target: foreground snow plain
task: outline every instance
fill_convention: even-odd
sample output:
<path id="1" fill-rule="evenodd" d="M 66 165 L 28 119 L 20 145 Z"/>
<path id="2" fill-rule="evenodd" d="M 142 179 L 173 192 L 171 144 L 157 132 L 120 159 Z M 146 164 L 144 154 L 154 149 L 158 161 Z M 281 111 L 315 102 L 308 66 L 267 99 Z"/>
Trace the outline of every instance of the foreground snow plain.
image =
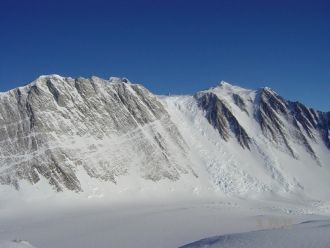
<path id="1" fill-rule="evenodd" d="M 181 248 L 196 248 L 201 247 L 208 248 L 206 247 L 213 248 L 242 247 L 246 248 L 253 247 L 283 247 L 298 248 L 307 247 L 305 248 L 314 247 L 330 247 L 330 241 L 329 237 L 330 229 L 330 220 L 319 220 L 317 221 L 308 221 L 288 227 L 270 230 L 255 231 L 251 232 L 228 235 L 204 239 L 184 246 Z"/>
<path id="2" fill-rule="evenodd" d="M 284 247 L 303 247 L 295 238 L 301 237 L 309 240 L 318 239 L 318 245 L 305 247 L 328 247 L 330 239 L 329 219 L 330 205 L 324 202 L 310 201 L 300 201 L 291 197 L 274 198 L 270 195 L 254 199 L 237 198 L 225 196 L 205 189 L 196 190 L 187 188 L 173 192 L 169 186 L 165 184 L 158 187 L 144 185 L 141 189 L 129 190 L 117 194 L 109 189 L 103 190 L 101 194 L 82 193 L 78 195 L 74 193 L 49 194 L 45 193 L 41 196 L 28 198 L 25 194 L 33 196 L 34 192 L 21 192 L 7 191 L 0 192 L 6 196 L 0 206 L 0 247 L 34 248 L 115 247 L 179 247 L 192 243 L 192 247 L 268 247 L 272 243 L 276 244 L 280 239 Z M 210 237 L 228 235 L 225 240 L 230 240 L 229 246 L 223 246 L 223 239 L 219 238 L 214 242 L 214 238 L 206 240 L 211 242 L 193 243 L 196 241 Z M 302 227 L 294 224 L 305 222 Z M 310 236 L 304 236 L 308 232 Z M 324 223 L 325 227 L 320 228 Z"/>

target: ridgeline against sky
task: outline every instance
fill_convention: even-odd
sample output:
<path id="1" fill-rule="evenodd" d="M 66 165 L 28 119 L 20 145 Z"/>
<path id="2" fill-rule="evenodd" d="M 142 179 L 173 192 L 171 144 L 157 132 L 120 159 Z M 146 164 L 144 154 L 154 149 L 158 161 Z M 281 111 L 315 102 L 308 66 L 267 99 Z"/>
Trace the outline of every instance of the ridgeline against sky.
<path id="1" fill-rule="evenodd" d="M 223 79 L 248 88 L 270 86 L 286 98 L 299 100 L 310 106 L 323 110 L 330 110 L 329 92 L 330 88 L 330 2 L 326 0 L 304 1 L 244 1 L 162 1 L 158 0 L 124 1 L 33 0 L 29 1 L 9 0 L 2 0 L 0 4 L 0 28 L 1 32 L 0 47 L 0 91 L 5 91 L 31 81 L 40 75 L 54 73 L 66 76 L 87 76 L 96 75 L 101 77 L 124 76 L 135 82 L 140 82 L 157 94 L 178 93 L 176 94 L 191 93 L 212 86 Z"/>

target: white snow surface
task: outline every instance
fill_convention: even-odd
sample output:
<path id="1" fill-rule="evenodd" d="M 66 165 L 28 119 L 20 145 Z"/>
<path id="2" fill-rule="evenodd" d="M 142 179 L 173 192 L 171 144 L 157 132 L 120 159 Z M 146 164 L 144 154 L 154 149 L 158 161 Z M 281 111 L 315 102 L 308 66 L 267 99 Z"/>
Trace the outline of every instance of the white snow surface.
<path id="1" fill-rule="evenodd" d="M 19 240 L 14 240 L 12 241 L 0 241 L 0 247 L 3 248 L 36 248 L 29 243 L 30 242 Z"/>
<path id="2" fill-rule="evenodd" d="M 249 200 L 215 195 L 211 196 L 174 195 L 158 197 L 154 194 L 139 192 L 125 199 L 112 199 L 110 196 L 106 198 L 76 199 L 71 195 L 59 195 L 43 201 L 17 202 L 17 205 L 3 206 L 0 210 L 0 248 L 18 244 L 12 240 L 23 240 L 34 247 L 39 248 L 62 248 L 117 247 L 121 248 L 132 247 L 141 248 L 145 247 L 162 248 L 178 247 L 209 237 L 277 228 L 291 228 L 295 230 L 294 224 L 307 221 L 326 220 L 330 218 L 329 213 L 330 205 L 318 202 L 301 202 L 288 199 Z M 293 240 L 287 234 L 281 243 L 292 244 Z M 329 236 L 329 229 L 322 229 L 325 241 Z M 320 236 L 316 231 L 320 229 L 316 225 L 314 233 L 316 239 Z M 299 233 L 295 232 L 295 237 L 299 237 Z M 245 239 L 244 234 L 239 240 Z M 23 243 L 17 243 L 23 247 Z M 270 237 L 269 242 L 273 242 Z M 322 245 L 317 247 L 327 247 Z"/>
<path id="3" fill-rule="evenodd" d="M 276 248 L 280 247 L 285 248 L 308 248 L 312 247 L 325 248 L 330 247 L 330 220 L 319 220 L 317 221 L 307 221 L 291 226 L 284 226 L 280 228 L 274 229 L 227 235 L 209 238 L 198 241 L 181 247 L 182 248 L 252 248 L 259 247 Z"/>

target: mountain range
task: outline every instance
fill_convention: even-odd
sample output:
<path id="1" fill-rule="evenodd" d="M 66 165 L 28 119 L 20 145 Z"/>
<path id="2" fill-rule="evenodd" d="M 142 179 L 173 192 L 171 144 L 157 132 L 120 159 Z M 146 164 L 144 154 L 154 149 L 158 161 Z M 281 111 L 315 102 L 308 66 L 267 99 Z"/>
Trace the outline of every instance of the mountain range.
<path id="1" fill-rule="evenodd" d="M 107 80 L 96 77 L 86 78 L 74 78 L 55 75 L 46 75 L 38 78 L 30 84 L 0 94 L 0 187 L 10 186 L 20 191 L 23 181 L 35 186 L 44 179 L 54 191 L 65 191 L 84 192 L 86 183 L 90 180 L 116 185 L 123 178 L 143 180 L 155 184 L 165 181 L 170 185 L 172 181 L 177 185 L 190 184 L 195 189 L 197 184 L 222 193 L 231 195 L 280 194 L 290 194 L 317 199 L 330 199 L 330 141 L 330 112 L 324 112 L 309 108 L 303 104 L 285 99 L 268 87 L 255 90 L 246 89 L 223 82 L 216 87 L 201 91 L 193 95 L 159 96 L 153 94 L 141 85 L 132 83 L 126 78 L 111 78 Z"/>

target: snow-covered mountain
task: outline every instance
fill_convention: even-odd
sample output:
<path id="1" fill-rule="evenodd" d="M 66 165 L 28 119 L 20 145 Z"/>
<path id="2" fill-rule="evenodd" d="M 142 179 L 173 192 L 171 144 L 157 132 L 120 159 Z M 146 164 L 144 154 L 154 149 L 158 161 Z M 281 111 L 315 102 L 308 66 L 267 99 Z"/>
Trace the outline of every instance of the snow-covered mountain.
<path id="1" fill-rule="evenodd" d="M 59 77 L 55 75 L 41 77 L 29 85 L 1 94 L 0 99 L 1 147 L 0 156 L 0 183 L 5 184 L 11 184 L 18 188 L 20 180 L 24 179 L 36 184 L 41 177 L 45 177 L 54 188 L 59 191 L 66 189 L 81 191 L 80 180 L 77 176 L 77 171 L 81 169 L 85 170 L 89 176 L 116 183 L 116 177 L 130 173 L 136 173 L 142 177 L 155 181 L 165 178 L 177 181 L 182 173 L 193 173 L 191 168 L 186 159 L 187 146 L 167 112 L 159 100 L 142 86 L 129 83 L 126 79 L 112 78 L 108 81 L 93 77 L 89 79 L 80 78 L 76 79 Z"/>
<path id="2" fill-rule="evenodd" d="M 156 184 L 163 181 L 176 183 L 176 188 L 189 183 L 194 191 L 203 185 L 208 189 L 234 195 L 268 193 L 286 193 L 311 197 L 317 199 L 330 199 L 330 142 L 330 112 L 323 112 L 308 108 L 301 103 L 288 101 L 269 88 L 254 90 L 245 89 L 223 82 L 215 88 L 199 92 L 192 96 L 155 96 L 142 86 L 130 83 L 127 79 L 113 78 L 106 80 L 95 77 L 89 78 L 67 78 L 56 75 L 40 77 L 28 85 L 0 94 L 0 184 L 13 186 L 19 190 L 22 181 L 37 185 L 40 180 L 45 180 L 57 191 L 73 190 L 78 192 L 86 190 L 85 181 L 91 179 L 115 185 L 122 178 L 139 179 Z"/>

